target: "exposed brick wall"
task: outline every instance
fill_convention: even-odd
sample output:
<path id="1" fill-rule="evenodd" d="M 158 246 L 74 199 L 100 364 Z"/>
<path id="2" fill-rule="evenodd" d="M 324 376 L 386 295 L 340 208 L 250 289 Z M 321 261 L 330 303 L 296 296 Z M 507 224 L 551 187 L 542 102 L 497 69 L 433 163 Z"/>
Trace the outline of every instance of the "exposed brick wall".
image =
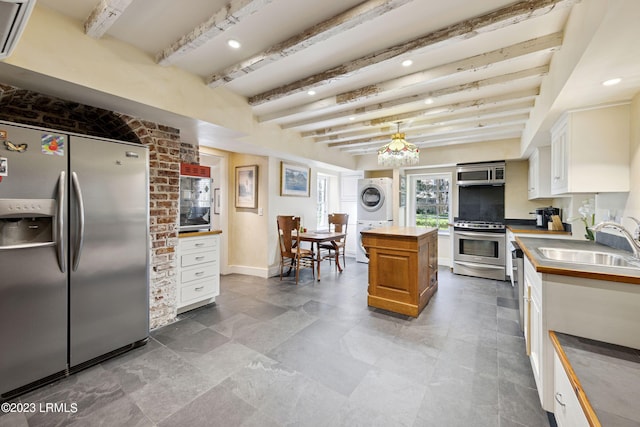
<path id="1" fill-rule="evenodd" d="M 71 132 L 143 144 L 149 148 L 150 162 L 150 236 L 151 245 L 150 266 L 150 327 L 154 328 L 172 322 L 176 315 L 177 289 L 176 276 L 177 262 L 175 252 L 177 245 L 178 227 L 179 162 L 199 163 L 198 147 L 181 141 L 179 130 L 137 118 L 36 93 L 0 83 L 0 120 L 56 129 L 62 131 Z"/>

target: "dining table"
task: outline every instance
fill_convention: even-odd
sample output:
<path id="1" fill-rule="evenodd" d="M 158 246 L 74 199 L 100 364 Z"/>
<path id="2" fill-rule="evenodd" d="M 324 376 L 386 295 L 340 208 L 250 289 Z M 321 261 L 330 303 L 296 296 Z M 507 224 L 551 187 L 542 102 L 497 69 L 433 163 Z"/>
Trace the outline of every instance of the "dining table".
<path id="1" fill-rule="evenodd" d="M 318 230 L 315 231 L 311 230 L 306 230 L 308 231 L 293 233 L 291 237 L 299 242 L 310 242 L 316 259 L 317 268 L 317 281 L 320 281 L 320 267 L 322 259 L 320 248 L 321 243 L 331 242 L 336 250 L 337 248 L 334 242 L 342 239 L 346 237 L 346 232 L 341 232 Z M 340 264 L 339 256 L 335 256 L 336 264 L 339 272 L 342 272 L 343 268 Z M 313 249 L 315 244 L 315 250 Z"/>

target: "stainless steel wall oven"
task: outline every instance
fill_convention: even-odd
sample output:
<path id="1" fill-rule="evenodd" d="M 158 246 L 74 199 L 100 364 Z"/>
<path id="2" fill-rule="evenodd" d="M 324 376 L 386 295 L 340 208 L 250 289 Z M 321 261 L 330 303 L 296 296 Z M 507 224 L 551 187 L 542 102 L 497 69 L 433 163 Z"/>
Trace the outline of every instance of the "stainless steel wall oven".
<path id="1" fill-rule="evenodd" d="M 454 250 L 453 273 L 499 280 L 506 280 L 506 238 L 504 225 L 497 223 L 473 222 L 455 222 L 453 237 Z"/>

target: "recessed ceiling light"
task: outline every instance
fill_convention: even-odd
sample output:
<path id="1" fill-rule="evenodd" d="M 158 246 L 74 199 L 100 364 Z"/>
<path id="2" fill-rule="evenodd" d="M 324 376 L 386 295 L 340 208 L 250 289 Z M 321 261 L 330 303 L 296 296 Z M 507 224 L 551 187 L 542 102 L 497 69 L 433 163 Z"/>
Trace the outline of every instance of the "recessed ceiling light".
<path id="1" fill-rule="evenodd" d="M 229 46 L 234 49 L 237 49 L 241 47 L 241 43 L 238 41 L 234 39 L 231 39 L 227 41 L 228 46 Z"/>
<path id="2" fill-rule="evenodd" d="M 310 90 L 306 93 L 310 96 L 312 96 L 316 94 L 316 91 L 312 90 Z"/>
<path id="3" fill-rule="evenodd" d="M 351 121 L 354 121 L 355 119 L 355 117 L 349 117 L 350 122 Z"/>
<path id="4" fill-rule="evenodd" d="M 604 81 L 602 84 L 605 86 L 612 86 L 617 84 L 621 82 L 621 78 L 614 78 Z"/>
<path id="5" fill-rule="evenodd" d="M 433 98 L 429 97 L 430 98 L 425 99 L 424 103 L 428 105 L 433 104 L 434 101 Z"/>
<path id="6" fill-rule="evenodd" d="M 409 59 L 402 61 L 402 66 L 404 67 L 408 67 L 412 65 L 413 63 L 413 61 Z"/>

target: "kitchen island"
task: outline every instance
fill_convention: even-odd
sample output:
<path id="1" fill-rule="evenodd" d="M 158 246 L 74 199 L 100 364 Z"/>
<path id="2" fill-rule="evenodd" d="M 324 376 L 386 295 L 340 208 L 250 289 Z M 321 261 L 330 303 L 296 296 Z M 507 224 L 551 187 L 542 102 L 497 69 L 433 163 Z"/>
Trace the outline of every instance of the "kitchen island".
<path id="1" fill-rule="evenodd" d="M 432 295 L 436 292 L 438 283 L 437 277 L 438 257 L 437 251 L 438 241 L 438 232 L 437 228 L 411 227 L 400 227 L 394 226 L 377 228 L 361 232 L 363 245 L 369 258 L 368 289 L 368 305 L 374 307 L 398 313 L 416 317 L 427 304 Z"/>

